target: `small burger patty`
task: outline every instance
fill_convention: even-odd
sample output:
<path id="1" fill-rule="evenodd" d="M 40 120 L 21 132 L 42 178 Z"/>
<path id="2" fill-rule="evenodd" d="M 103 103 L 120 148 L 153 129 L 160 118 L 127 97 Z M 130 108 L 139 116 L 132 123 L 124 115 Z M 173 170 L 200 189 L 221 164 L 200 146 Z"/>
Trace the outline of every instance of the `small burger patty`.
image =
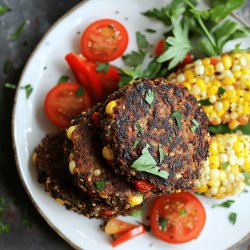
<path id="1" fill-rule="evenodd" d="M 100 107 L 100 105 L 94 107 L 86 113 L 84 113 L 73 122 L 73 127 L 68 128 L 67 135 L 71 143 L 71 153 L 69 156 L 69 169 L 72 175 L 73 181 L 76 187 L 86 193 L 93 199 L 101 199 L 105 202 L 122 210 L 137 206 L 139 208 L 143 202 L 146 195 L 141 193 L 134 188 L 132 184 L 126 181 L 123 176 L 118 176 L 106 162 L 106 161 L 102 156 L 102 144 L 100 140 L 99 128 L 98 127 L 95 116 Z"/>
<path id="2" fill-rule="evenodd" d="M 65 130 L 60 131 L 46 136 L 42 141 L 40 145 L 36 148 L 33 156 L 33 160 L 35 165 L 38 176 L 38 181 L 45 186 L 45 191 L 49 192 L 52 197 L 60 204 L 64 205 L 68 209 L 84 215 L 89 218 L 94 217 L 107 219 L 105 218 L 113 217 L 118 215 L 125 214 L 133 210 L 120 210 L 119 207 L 115 207 L 108 205 L 102 201 L 92 201 L 90 197 L 85 196 L 81 194 L 77 191 L 72 183 L 70 176 L 67 170 L 67 164 L 64 158 L 64 154 Z"/>
<path id="3" fill-rule="evenodd" d="M 156 193 L 172 192 L 176 190 L 183 190 L 190 189 L 194 184 L 194 180 L 200 177 L 201 171 L 201 163 L 208 155 L 209 138 L 208 127 L 208 119 L 200 105 L 194 97 L 186 88 L 178 84 L 169 82 L 163 78 L 156 79 L 144 79 L 135 81 L 111 95 L 104 104 L 102 112 L 103 116 L 100 124 L 102 133 L 103 145 L 107 149 L 112 151 L 113 159 L 110 163 L 118 174 L 126 175 L 128 180 L 134 183 L 137 180 L 143 180 L 155 186 L 152 191 Z"/>

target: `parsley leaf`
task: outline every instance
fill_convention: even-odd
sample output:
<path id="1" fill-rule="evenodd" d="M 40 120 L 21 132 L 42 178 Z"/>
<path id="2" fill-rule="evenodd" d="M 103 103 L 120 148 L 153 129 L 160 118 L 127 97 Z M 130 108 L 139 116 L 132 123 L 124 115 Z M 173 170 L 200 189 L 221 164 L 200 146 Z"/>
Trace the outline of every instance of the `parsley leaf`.
<path id="1" fill-rule="evenodd" d="M 28 84 L 20 88 L 23 89 L 24 89 L 26 93 L 26 99 L 28 99 L 31 94 L 33 90 L 33 86 L 32 88 L 31 84 Z"/>
<path id="2" fill-rule="evenodd" d="M 161 63 L 157 62 L 155 59 L 153 60 L 149 63 L 147 67 L 143 72 L 142 76 L 145 78 L 151 78 L 156 77 L 159 72 L 161 68 Z"/>
<path id="3" fill-rule="evenodd" d="M 149 44 L 145 36 L 146 35 L 144 35 L 138 31 L 136 33 L 137 42 L 139 50 L 143 50 L 142 51 L 147 49 L 149 46 Z"/>
<path id="4" fill-rule="evenodd" d="M 180 111 L 177 110 L 175 111 L 171 114 L 170 118 L 175 118 L 177 123 L 178 128 L 181 129 L 181 122 L 182 116 Z"/>
<path id="5" fill-rule="evenodd" d="M 246 180 L 245 181 L 248 186 L 250 186 L 250 173 L 248 173 L 244 171 L 242 173 Z"/>
<path id="6" fill-rule="evenodd" d="M 159 144 L 159 151 L 160 159 L 159 163 L 160 163 L 164 160 L 165 154 L 162 148 L 162 146 L 163 145 Z"/>
<path id="7" fill-rule="evenodd" d="M 198 102 L 203 106 L 209 106 L 213 105 L 210 101 L 208 97 L 207 99 L 201 100 Z"/>
<path id="8" fill-rule="evenodd" d="M 232 212 L 229 214 L 228 220 L 229 218 L 230 223 L 234 225 L 236 223 L 237 215 L 236 213 Z"/>
<path id="9" fill-rule="evenodd" d="M 141 51 L 137 52 L 138 51 L 132 51 L 132 52 L 123 56 L 122 58 L 125 64 L 129 65 L 127 66 L 135 67 L 143 63 L 145 57 L 145 53 Z"/>
<path id="10" fill-rule="evenodd" d="M 146 94 L 146 95 L 145 99 L 148 104 L 151 105 L 155 97 L 155 92 L 154 91 L 149 89 Z"/>
<path id="11" fill-rule="evenodd" d="M 230 208 L 231 206 L 235 201 L 233 200 L 228 200 L 219 204 L 215 204 L 211 207 L 213 208 L 217 207 L 221 207 Z"/>
<path id="12" fill-rule="evenodd" d="M 168 220 L 164 218 L 160 217 L 159 219 L 160 229 L 165 232 L 166 232 Z"/>
<path id="13" fill-rule="evenodd" d="M 110 67 L 110 64 L 106 63 L 99 63 L 96 69 L 96 72 L 104 72 L 102 73 L 106 74 Z"/>
<path id="14" fill-rule="evenodd" d="M 250 135 L 250 122 L 246 125 L 241 125 L 236 128 L 237 129 L 232 130 L 229 128 L 227 124 L 211 125 L 209 125 L 209 132 L 212 134 L 221 134 L 232 133 L 236 131 L 241 131 L 243 134 Z"/>
<path id="15" fill-rule="evenodd" d="M 143 214 L 144 210 L 142 207 L 141 209 L 139 209 L 130 213 L 129 215 L 135 217 L 139 217 Z"/>
<path id="16" fill-rule="evenodd" d="M 8 82 L 4 84 L 5 88 L 7 88 L 15 90 L 16 89 L 16 85 L 11 83 L 8 83 Z"/>
<path id="17" fill-rule="evenodd" d="M 19 27 L 17 29 L 11 36 L 10 39 L 11 41 L 15 41 L 19 38 L 23 31 L 27 23 L 27 21 L 23 21 Z"/>
<path id="18" fill-rule="evenodd" d="M 234 49 L 229 52 L 232 53 L 248 53 L 250 50 L 250 48 L 242 49 L 240 48 L 241 44 L 242 43 L 239 43 L 235 45 Z"/>
<path id="19" fill-rule="evenodd" d="M 192 119 L 192 123 L 195 124 L 191 127 L 191 131 L 194 132 L 195 132 L 198 127 L 199 129 L 199 123 L 196 119 Z"/>
<path id="20" fill-rule="evenodd" d="M 83 86 L 79 86 L 75 94 L 75 96 L 79 96 L 77 97 L 83 96 L 84 92 L 84 90 Z"/>
<path id="21" fill-rule="evenodd" d="M 137 139 L 136 139 L 133 145 L 132 149 L 136 148 L 140 143 L 141 140 Z"/>
<path id="22" fill-rule="evenodd" d="M 141 135 L 144 133 L 144 127 L 143 129 L 139 123 L 137 123 L 136 122 L 135 127 Z"/>
<path id="23" fill-rule="evenodd" d="M 69 80 L 69 77 L 64 75 L 60 77 L 57 83 L 58 84 L 66 82 Z"/>
<path id="24" fill-rule="evenodd" d="M 224 88 L 220 87 L 219 86 L 218 93 L 219 98 L 221 98 L 225 92 L 226 90 Z"/>
<path id="25" fill-rule="evenodd" d="M 0 5 L 0 15 L 3 15 L 9 11 L 10 11 L 10 8 L 5 5 L 1 4 Z"/>
<path id="26" fill-rule="evenodd" d="M 179 211 L 179 215 L 181 216 L 187 214 L 187 213 L 186 209 L 183 209 Z"/>
<path id="27" fill-rule="evenodd" d="M 229 166 L 229 163 L 228 162 L 224 162 L 222 165 L 222 169 L 224 170 L 225 169 Z"/>
<path id="28" fill-rule="evenodd" d="M 137 170 L 137 171 L 141 171 L 145 172 L 162 177 L 162 178 L 167 179 L 169 175 L 169 173 L 168 172 L 164 170 L 160 170 L 160 169 L 157 165 L 156 161 L 155 160 L 150 153 L 148 149 L 149 145 L 147 144 L 145 148 L 142 151 L 142 155 L 136 160 L 135 160 L 131 166 L 133 168 Z"/>
<path id="29" fill-rule="evenodd" d="M 101 191 L 103 191 L 105 187 L 106 183 L 106 181 L 104 180 L 98 180 L 100 181 L 96 181 L 95 184 L 96 188 L 100 190 Z"/>
<path id="30" fill-rule="evenodd" d="M 188 22 L 185 23 L 183 27 L 182 27 L 181 23 L 178 18 L 171 17 L 171 21 L 173 26 L 173 35 L 175 36 L 169 36 L 166 41 L 169 45 L 168 49 L 159 57 L 157 61 L 161 63 L 166 61 L 171 60 L 168 66 L 168 70 L 173 68 L 179 63 L 183 61 L 187 53 L 191 51 L 193 48 L 191 44 L 188 36 L 189 26 Z"/>
<path id="31" fill-rule="evenodd" d="M 160 9 L 157 9 L 155 8 L 142 13 L 145 16 L 156 19 L 156 20 L 161 21 L 165 24 L 168 25 L 172 24 L 171 23 L 169 16 L 167 14 L 168 7 L 167 6 Z"/>

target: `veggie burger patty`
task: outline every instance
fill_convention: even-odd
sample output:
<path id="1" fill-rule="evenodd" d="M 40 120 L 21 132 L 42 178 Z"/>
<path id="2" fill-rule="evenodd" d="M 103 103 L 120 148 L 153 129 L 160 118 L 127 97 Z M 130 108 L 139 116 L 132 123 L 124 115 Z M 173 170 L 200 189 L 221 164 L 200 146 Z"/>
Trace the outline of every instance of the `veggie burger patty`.
<path id="1" fill-rule="evenodd" d="M 102 152 L 104 156 L 117 173 L 127 176 L 128 180 L 135 184 L 142 180 L 151 185 L 153 192 L 157 193 L 172 192 L 176 190 L 183 190 L 190 189 L 194 184 L 194 180 L 200 177 L 201 171 L 201 163 L 208 155 L 209 138 L 208 127 L 208 119 L 202 108 L 193 95 L 189 93 L 187 89 L 181 85 L 169 82 L 163 78 L 156 79 L 147 79 L 137 80 L 121 89 L 110 96 L 104 104 L 101 125 L 102 137 L 104 145 Z"/>
<path id="2" fill-rule="evenodd" d="M 77 191 L 72 183 L 71 178 L 68 172 L 67 167 L 68 166 L 65 160 L 64 154 L 65 130 L 61 130 L 61 131 L 48 135 L 44 138 L 39 146 L 35 149 L 35 153 L 33 155 L 33 161 L 35 165 L 38 176 L 38 181 L 44 185 L 45 189 L 59 204 L 64 205 L 68 209 L 84 215 L 87 217 L 105 218 L 112 217 L 122 214 L 126 214 L 132 211 L 132 209 L 128 210 L 121 210 L 116 207 L 108 205 L 104 202 L 100 201 L 94 201 L 88 197 L 81 194 Z"/>
<path id="3" fill-rule="evenodd" d="M 69 127 L 67 131 L 67 136 L 71 143 L 71 152 L 69 155 L 69 169 L 73 179 L 74 184 L 82 191 L 88 194 L 93 199 L 101 199 L 111 205 L 120 209 L 128 209 L 142 204 L 146 195 L 148 194 L 141 193 L 133 187 L 133 185 L 125 180 L 124 176 L 118 176 L 108 165 L 102 155 L 102 142 L 101 144 L 98 123 L 98 111 L 101 105 L 97 105 L 73 121 L 73 126 Z"/>

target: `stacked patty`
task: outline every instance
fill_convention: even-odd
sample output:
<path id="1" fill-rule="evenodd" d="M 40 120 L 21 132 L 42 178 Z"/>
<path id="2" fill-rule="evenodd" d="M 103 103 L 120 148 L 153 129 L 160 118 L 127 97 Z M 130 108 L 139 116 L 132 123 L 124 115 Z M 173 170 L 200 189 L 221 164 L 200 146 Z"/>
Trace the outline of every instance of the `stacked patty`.
<path id="1" fill-rule="evenodd" d="M 61 204 L 72 210 L 89 217 L 106 218 L 128 213 L 141 207 L 147 198 L 151 196 L 152 192 L 157 194 L 174 192 L 178 190 L 185 190 L 191 188 L 194 184 L 195 179 L 199 178 L 201 173 L 201 162 L 207 157 L 209 136 L 207 127 L 208 119 L 196 99 L 182 86 L 168 82 L 162 78 L 150 80 L 146 79 L 138 80 L 114 93 L 103 103 L 97 105 L 73 120 L 71 125 L 67 130 L 63 130 L 47 136 L 35 150 L 34 161 L 38 175 L 38 181 L 44 184 L 46 191 Z"/>
<path id="2" fill-rule="evenodd" d="M 129 181 L 137 185 L 138 181 L 144 180 L 146 183 L 151 185 L 153 191 L 158 194 L 178 190 L 184 190 L 192 188 L 194 184 L 194 180 L 200 177 L 201 171 L 201 164 L 208 154 L 209 139 L 208 126 L 208 119 L 198 102 L 183 86 L 169 82 L 162 78 L 152 79 L 139 80 L 127 86 L 110 96 L 103 105 L 101 125 L 104 157 L 109 160 L 110 164 L 115 170 L 119 174 L 126 176 Z"/>

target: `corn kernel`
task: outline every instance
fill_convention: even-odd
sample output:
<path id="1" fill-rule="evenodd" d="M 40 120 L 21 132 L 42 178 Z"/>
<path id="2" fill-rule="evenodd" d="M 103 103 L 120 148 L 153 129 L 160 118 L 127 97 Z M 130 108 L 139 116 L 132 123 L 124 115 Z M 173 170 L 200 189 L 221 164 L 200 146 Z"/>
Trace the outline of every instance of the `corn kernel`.
<path id="1" fill-rule="evenodd" d="M 236 141 L 233 146 L 233 150 L 234 149 L 236 153 L 242 151 L 244 148 L 244 144 L 242 142 L 238 141 Z"/>
<path id="2" fill-rule="evenodd" d="M 36 164 L 37 154 L 38 153 L 33 153 L 32 158 L 32 163 L 35 165 Z"/>
<path id="3" fill-rule="evenodd" d="M 58 204 L 63 205 L 64 205 L 65 202 L 61 199 L 59 198 L 57 198 L 55 199 Z"/>
<path id="4" fill-rule="evenodd" d="M 71 174 L 74 174 L 74 170 L 76 166 L 75 161 L 71 160 L 69 163 L 69 169 Z"/>
<path id="5" fill-rule="evenodd" d="M 231 129 L 235 129 L 236 128 L 241 124 L 236 120 L 231 120 L 228 125 L 228 127 Z"/>
<path id="6" fill-rule="evenodd" d="M 103 147 L 102 152 L 103 157 L 107 160 L 113 160 L 114 158 L 114 153 L 112 149 L 111 150 L 108 146 L 104 146 L 106 147 Z"/>
<path id="7" fill-rule="evenodd" d="M 109 102 L 106 107 L 106 113 L 112 115 L 114 112 L 114 108 L 117 104 L 117 102 L 118 101 L 114 100 L 110 102 Z"/>
<path id="8" fill-rule="evenodd" d="M 213 169 L 215 169 L 219 167 L 219 157 L 217 155 L 213 155 L 209 157 L 210 168 L 211 167 Z"/>
<path id="9" fill-rule="evenodd" d="M 213 65 L 209 65 L 207 66 L 206 67 L 206 75 L 210 76 L 214 75 L 214 66 Z"/>
<path id="10" fill-rule="evenodd" d="M 218 146 L 217 142 L 212 141 L 212 142 L 209 147 L 209 152 L 214 155 L 216 155 L 218 152 Z"/>
<path id="11" fill-rule="evenodd" d="M 205 193 L 208 189 L 207 185 L 203 186 L 201 186 L 198 190 L 199 193 Z"/>
<path id="12" fill-rule="evenodd" d="M 210 95 L 208 96 L 215 95 L 218 93 L 218 87 L 214 85 L 210 86 L 207 90 L 207 94 Z"/>
<path id="13" fill-rule="evenodd" d="M 210 65 L 210 58 L 204 58 L 202 61 L 202 62 L 205 66 Z"/>
<path id="14" fill-rule="evenodd" d="M 218 180 L 210 180 L 208 183 L 209 186 L 213 187 L 217 187 L 217 189 L 220 185 L 220 181 Z"/>
<path id="15" fill-rule="evenodd" d="M 231 57 L 227 55 L 223 55 L 222 58 L 222 62 L 224 66 L 225 69 L 230 69 L 232 66 L 232 61 Z"/>
<path id="16" fill-rule="evenodd" d="M 67 137 L 70 141 L 71 140 L 72 134 L 76 127 L 77 126 L 72 126 L 68 128 L 67 131 Z"/>
<path id="17" fill-rule="evenodd" d="M 141 204 L 143 201 L 143 195 L 134 195 L 136 196 L 129 197 L 127 200 L 127 201 L 131 206 L 135 206 Z"/>
<path id="18" fill-rule="evenodd" d="M 235 78 L 231 77 L 226 77 L 221 81 L 223 85 L 230 85 L 234 83 L 235 83 Z"/>
<path id="19" fill-rule="evenodd" d="M 184 76 L 185 76 L 187 80 L 193 79 L 194 78 L 194 74 L 192 70 L 185 70 L 184 72 Z"/>

